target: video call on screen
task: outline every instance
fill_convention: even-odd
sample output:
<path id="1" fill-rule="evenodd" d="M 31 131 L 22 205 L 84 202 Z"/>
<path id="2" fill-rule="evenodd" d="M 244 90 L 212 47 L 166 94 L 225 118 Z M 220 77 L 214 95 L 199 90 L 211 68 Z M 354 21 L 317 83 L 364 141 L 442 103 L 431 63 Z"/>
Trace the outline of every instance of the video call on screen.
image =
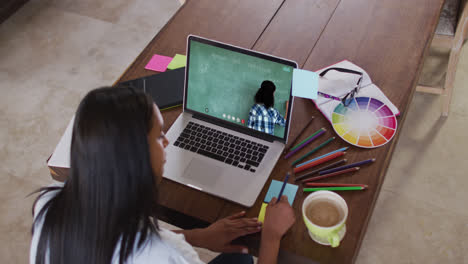
<path id="1" fill-rule="evenodd" d="M 233 51 L 194 41 L 189 41 L 190 46 L 187 99 L 187 108 L 199 112 L 243 126 L 247 126 L 250 111 L 255 104 L 254 98 L 263 81 L 268 80 L 274 83 L 276 90 L 274 94 L 274 107 L 284 118 L 286 114 L 286 103 L 289 99 L 292 79 L 293 67 Z M 284 138 L 285 126 L 274 125 L 274 137 Z"/>

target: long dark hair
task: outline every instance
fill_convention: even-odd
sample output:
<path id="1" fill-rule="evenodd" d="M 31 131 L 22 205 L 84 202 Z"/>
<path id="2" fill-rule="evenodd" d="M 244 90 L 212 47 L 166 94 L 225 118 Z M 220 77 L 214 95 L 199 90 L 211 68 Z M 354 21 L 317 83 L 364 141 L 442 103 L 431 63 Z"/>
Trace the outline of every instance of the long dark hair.
<path id="1" fill-rule="evenodd" d="M 147 136 L 152 127 L 153 109 L 153 100 L 141 91 L 123 87 L 116 88 L 104 87 L 89 92 L 81 102 L 75 116 L 71 148 L 71 165 L 70 174 L 63 187 L 40 211 L 32 227 L 38 222 L 41 217 L 45 217 L 37 249 L 36 263 L 46 263 L 45 257 L 49 256 L 49 263 L 111 263 L 114 251 L 119 252 L 120 263 L 123 263 L 132 252 L 135 245 L 140 248 L 151 233 L 158 235 L 156 208 L 158 191 L 155 178 L 150 162 L 149 146 Z M 41 193 L 35 203 L 46 193 L 58 188 L 41 188 Z M 115 248 L 120 240 L 120 249 Z"/>
<path id="2" fill-rule="evenodd" d="M 264 104 L 264 105 L 267 109 L 274 106 L 274 93 L 276 89 L 274 83 L 268 80 L 266 80 L 262 82 L 261 86 L 257 92 L 254 98 L 255 102 Z"/>

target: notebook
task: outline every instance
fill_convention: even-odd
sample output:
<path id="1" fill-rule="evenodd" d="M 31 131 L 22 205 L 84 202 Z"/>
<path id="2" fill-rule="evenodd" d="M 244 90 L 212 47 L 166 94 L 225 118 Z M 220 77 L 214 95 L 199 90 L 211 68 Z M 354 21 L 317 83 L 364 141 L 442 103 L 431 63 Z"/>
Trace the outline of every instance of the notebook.
<path id="1" fill-rule="evenodd" d="M 168 71 L 161 73 L 140 78 L 120 83 L 121 85 L 130 86 L 135 88 L 144 90 L 146 93 L 150 94 L 154 101 L 158 106 L 162 110 L 177 106 L 182 104 L 184 84 L 185 72 L 185 67 L 184 67 Z"/>

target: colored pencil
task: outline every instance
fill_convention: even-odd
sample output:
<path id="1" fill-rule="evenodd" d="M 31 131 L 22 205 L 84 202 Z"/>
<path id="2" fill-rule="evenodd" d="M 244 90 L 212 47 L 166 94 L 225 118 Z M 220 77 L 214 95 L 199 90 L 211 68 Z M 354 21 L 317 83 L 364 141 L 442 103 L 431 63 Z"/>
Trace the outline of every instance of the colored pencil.
<path id="1" fill-rule="evenodd" d="M 297 152 L 312 142 L 320 136 L 324 134 L 326 130 L 324 129 L 322 129 L 322 130 L 315 134 L 315 136 L 309 137 L 309 139 L 304 143 L 293 150 L 290 151 L 284 158 L 286 159 L 290 157 Z"/>
<path id="2" fill-rule="evenodd" d="M 288 172 L 285 177 L 284 181 L 279 193 L 277 203 L 279 202 L 284 191 L 286 185 L 290 176 L 290 175 Z"/>
<path id="3" fill-rule="evenodd" d="M 321 171 L 320 170 L 319 175 L 322 175 L 331 173 L 342 170 L 354 167 L 362 166 L 363 165 L 374 162 L 376 159 L 374 158 L 372 159 L 370 159 L 354 163 L 338 167 Z"/>
<path id="4" fill-rule="evenodd" d="M 302 181 L 302 183 L 310 182 L 318 180 L 335 176 L 350 172 L 354 172 L 359 170 L 361 168 L 359 167 L 354 167 L 352 168 L 351 168 L 343 170 L 328 174 L 320 176 L 313 177 L 309 179 Z"/>
<path id="5" fill-rule="evenodd" d="M 322 131 L 326 131 L 326 129 L 324 128 L 322 128 L 320 129 L 302 141 L 290 149 L 290 151 L 292 151 L 296 149 L 303 144 L 308 141 L 308 140 L 316 135 Z"/>
<path id="6" fill-rule="evenodd" d="M 303 191 L 306 192 L 311 192 L 323 190 L 332 191 L 345 191 L 360 190 L 364 190 L 367 188 L 360 186 L 354 187 L 326 187 L 308 188 L 304 188 Z"/>
<path id="7" fill-rule="evenodd" d="M 308 187 L 357 187 L 355 186 L 367 188 L 368 186 L 369 185 L 359 184 L 350 184 L 332 183 L 306 183 L 304 184 Z"/>
<path id="8" fill-rule="evenodd" d="M 335 137 L 332 137 L 330 138 L 315 148 L 298 159 L 293 162 L 292 164 L 293 166 L 301 161 L 310 155 L 314 153 L 322 148 L 335 139 Z"/>
<path id="9" fill-rule="evenodd" d="M 318 157 L 314 158 L 310 160 L 297 165 L 296 164 L 296 168 L 307 164 L 311 162 L 313 162 L 317 160 L 327 156 L 338 152 L 342 152 L 347 150 L 348 148 L 349 147 L 344 147 L 328 153 Z"/>
<path id="10" fill-rule="evenodd" d="M 288 147 L 285 148 L 284 153 L 286 153 L 286 151 L 290 149 L 295 144 L 299 138 L 303 133 L 309 126 L 312 122 L 314 120 L 314 116 L 312 116 L 310 120 L 308 122 L 297 135 L 294 139 L 288 146 Z"/>
<path id="11" fill-rule="evenodd" d="M 314 175 L 323 170 L 329 169 L 343 164 L 346 163 L 347 160 L 345 159 L 338 161 L 328 165 L 322 167 L 313 171 L 300 176 L 295 179 L 296 182 L 303 179 Z"/>
<path id="12" fill-rule="evenodd" d="M 338 157 L 342 156 L 346 153 L 344 152 L 338 152 L 331 155 L 324 157 L 313 162 L 307 164 L 303 166 L 294 168 L 294 173 L 297 173 L 308 169 L 334 159 Z"/>

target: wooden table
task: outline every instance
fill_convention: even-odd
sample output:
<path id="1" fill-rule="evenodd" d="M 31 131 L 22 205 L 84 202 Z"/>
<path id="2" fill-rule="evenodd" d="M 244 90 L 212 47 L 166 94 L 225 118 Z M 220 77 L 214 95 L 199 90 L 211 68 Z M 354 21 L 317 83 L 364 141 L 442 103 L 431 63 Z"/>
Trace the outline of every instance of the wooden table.
<path id="1" fill-rule="evenodd" d="M 297 218 L 296 223 L 282 240 L 280 258 L 309 263 L 353 263 L 356 258 L 403 124 L 412 98 L 425 55 L 430 45 L 442 6 L 443 0 L 268 0 L 242 0 L 236 1 L 188 0 L 153 39 L 120 78 L 118 82 L 155 74 L 143 68 L 154 53 L 171 56 L 177 53 L 185 54 L 187 34 L 194 34 L 297 61 L 301 69 L 316 70 L 345 59 L 349 60 L 367 71 L 373 81 L 401 111 L 398 130 L 393 140 L 385 146 L 369 150 L 351 147 L 345 156 L 349 162 L 375 157 L 377 161 L 373 165 L 365 167 L 353 175 L 338 177 L 333 181 L 347 183 L 361 183 L 369 185 L 369 189 L 362 192 L 340 193 L 349 205 L 349 215 L 346 235 L 338 248 L 325 247 L 315 243 L 309 237 L 301 217 L 301 204 L 306 195 L 299 191 L 293 205 Z M 162 181 L 160 202 L 164 213 L 163 220 L 185 228 L 204 225 L 241 210 L 246 210 L 249 217 L 257 216 L 271 179 L 281 180 L 290 168 L 290 163 L 280 159 L 253 207 L 246 208 L 167 180 Z M 306 135 L 322 127 L 326 127 L 330 136 L 334 130 L 309 100 L 296 98 L 291 127 L 291 137 L 295 136 L 313 114 L 316 118 Z M 168 128 L 182 111 L 180 107 L 162 113 Z M 258 246 L 259 236 L 253 235 L 243 239 L 254 253 Z M 350 145 L 339 139 L 322 152 Z M 55 178 L 66 177 L 67 169 L 55 170 Z"/>

